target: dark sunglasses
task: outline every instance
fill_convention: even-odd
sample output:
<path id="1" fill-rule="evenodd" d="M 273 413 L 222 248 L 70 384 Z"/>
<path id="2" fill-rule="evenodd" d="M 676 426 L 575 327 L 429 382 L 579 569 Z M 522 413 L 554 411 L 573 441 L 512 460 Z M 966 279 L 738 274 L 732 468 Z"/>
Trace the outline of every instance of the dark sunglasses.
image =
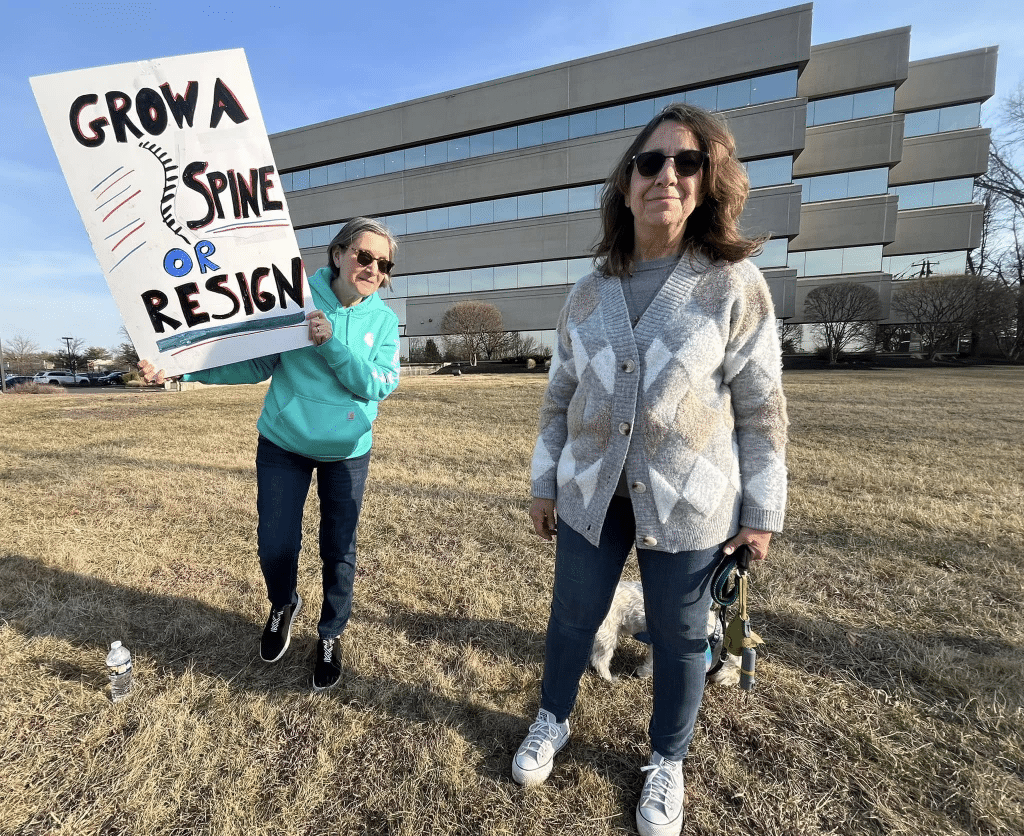
<path id="1" fill-rule="evenodd" d="M 677 175 L 681 177 L 689 177 L 700 171 L 708 159 L 707 153 L 699 150 L 683 150 L 672 157 Z M 639 175 L 646 178 L 654 177 L 661 171 L 668 156 L 659 151 L 648 151 L 635 155 L 630 162 L 635 163 L 636 169 Z"/>
<path id="2" fill-rule="evenodd" d="M 380 273 L 386 275 L 390 275 L 391 271 L 394 267 L 394 262 L 383 258 L 376 258 L 371 252 L 361 249 L 354 250 L 357 262 L 365 268 L 375 262 Z"/>

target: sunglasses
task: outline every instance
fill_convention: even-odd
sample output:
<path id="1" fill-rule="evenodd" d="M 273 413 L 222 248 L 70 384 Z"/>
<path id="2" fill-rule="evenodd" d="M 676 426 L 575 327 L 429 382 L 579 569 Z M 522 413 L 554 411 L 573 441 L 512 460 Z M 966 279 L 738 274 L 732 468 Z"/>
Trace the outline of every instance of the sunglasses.
<path id="1" fill-rule="evenodd" d="M 394 266 L 394 262 L 383 258 L 377 258 L 371 253 L 362 249 L 354 250 L 357 262 L 364 267 L 370 266 L 372 263 L 376 262 L 379 273 L 389 276 Z"/>
<path id="2" fill-rule="evenodd" d="M 707 153 L 699 150 L 683 150 L 672 157 L 677 175 L 681 177 L 689 177 L 701 170 L 708 158 Z M 635 155 L 630 162 L 635 164 L 637 172 L 640 176 L 647 178 L 656 176 L 662 169 L 668 156 L 659 151 L 648 151 Z"/>

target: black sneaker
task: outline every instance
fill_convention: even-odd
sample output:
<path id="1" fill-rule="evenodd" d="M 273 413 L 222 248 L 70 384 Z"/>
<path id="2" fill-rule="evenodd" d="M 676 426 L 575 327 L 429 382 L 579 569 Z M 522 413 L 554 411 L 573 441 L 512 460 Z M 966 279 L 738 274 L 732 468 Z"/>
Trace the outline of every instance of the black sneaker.
<path id="1" fill-rule="evenodd" d="M 313 675 L 313 691 L 319 691 L 329 689 L 337 684 L 341 677 L 342 668 L 341 663 L 341 647 L 340 636 L 329 639 L 319 639 L 315 645 Z"/>
<path id="2" fill-rule="evenodd" d="M 268 663 L 276 662 L 283 656 L 289 646 L 291 629 L 295 618 L 302 609 L 302 597 L 296 593 L 297 603 L 281 609 L 272 609 L 269 616 L 261 638 L 260 651 L 261 659 Z"/>

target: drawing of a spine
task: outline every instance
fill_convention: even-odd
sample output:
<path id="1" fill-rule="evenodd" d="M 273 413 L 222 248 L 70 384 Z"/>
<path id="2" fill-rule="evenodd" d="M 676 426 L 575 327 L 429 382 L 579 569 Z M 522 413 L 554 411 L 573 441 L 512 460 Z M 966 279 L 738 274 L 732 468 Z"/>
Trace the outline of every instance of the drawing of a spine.
<path id="1" fill-rule="evenodd" d="M 192 242 L 182 233 L 182 228 L 173 216 L 171 209 L 177 189 L 177 182 L 179 178 L 177 173 L 178 167 L 174 162 L 172 157 L 153 142 L 139 142 L 140 147 L 151 152 L 161 164 L 164 170 L 164 189 L 160 204 L 160 212 L 166 226 L 188 244 Z"/>

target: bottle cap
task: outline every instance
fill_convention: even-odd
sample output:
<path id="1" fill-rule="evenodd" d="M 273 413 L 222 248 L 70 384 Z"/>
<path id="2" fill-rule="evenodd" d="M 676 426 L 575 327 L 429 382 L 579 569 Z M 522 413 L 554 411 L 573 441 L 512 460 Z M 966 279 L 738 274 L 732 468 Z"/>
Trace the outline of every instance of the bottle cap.
<path id="1" fill-rule="evenodd" d="M 121 641 L 114 641 L 110 646 L 110 650 L 116 649 L 122 646 L 122 645 Z"/>

